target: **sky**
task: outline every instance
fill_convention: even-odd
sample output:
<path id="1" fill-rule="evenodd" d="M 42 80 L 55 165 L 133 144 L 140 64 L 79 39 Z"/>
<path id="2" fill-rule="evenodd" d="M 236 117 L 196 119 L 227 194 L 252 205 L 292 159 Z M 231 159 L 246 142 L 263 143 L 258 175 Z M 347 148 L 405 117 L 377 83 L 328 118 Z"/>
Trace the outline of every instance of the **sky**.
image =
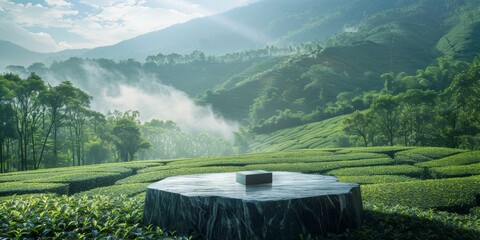
<path id="1" fill-rule="evenodd" d="M 174 24 L 185 22 L 195 18 L 207 16 L 226 11 L 230 9 L 252 3 L 259 0 L 126 0 L 122 1 L 116 0 L 76 0 L 72 1 L 64 0 L 0 0 L 0 40 L 6 40 L 36 52 L 55 52 L 67 49 L 91 48 L 115 44 L 121 41 L 143 34 L 165 28 Z"/>

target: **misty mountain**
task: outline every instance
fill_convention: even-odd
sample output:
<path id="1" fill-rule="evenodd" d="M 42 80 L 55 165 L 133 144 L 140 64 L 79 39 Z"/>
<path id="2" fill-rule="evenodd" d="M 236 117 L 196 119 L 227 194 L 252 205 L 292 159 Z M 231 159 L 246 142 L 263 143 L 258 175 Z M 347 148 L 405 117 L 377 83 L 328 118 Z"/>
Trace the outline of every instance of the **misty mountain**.
<path id="1" fill-rule="evenodd" d="M 8 65 L 28 65 L 34 63 L 32 62 L 41 61 L 45 59 L 45 54 L 34 52 L 26 49 L 22 47 L 7 41 L 0 40 L 0 70 L 4 68 Z"/>
<path id="2" fill-rule="evenodd" d="M 40 62 L 45 64 L 49 64 L 55 61 L 60 61 L 68 59 L 75 56 L 79 56 L 86 52 L 86 49 L 82 49 L 66 50 L 54 53 L 40 53 L 29 50 L 8 41 L 0 40 L 0 71 L 10 65 L 27 66 L 37 62 Z"/>
<path id="3" fill-rule="evenodd" d="M 277 45 L 300 42 L 283 48 L 266 47 L 214 56 L 210 53 L 190 52 L 183 54 L 157 54 L 163 43 L 169 43 L 168 52 L 193 50 L 198 36 L 210 37 L 219 44 L 207 45 L 209 49 L 226 49 L 230 46 L 261 46 L 251 39 L 233 38 L 227 41 L 219 27 L 212 17 L 195 20 L 130 40 L 114 46 L 88 51 L 85 56 L 101 50 L 107 55 L 114 51 L 119 56 L 123 54 L 149 54 L 146 62 L 131 60 L 89 59 L 75 58 L 56 62 L 49 67 L 39 64 L 18 70 L 26 75 L 33 70 L 46 79 L 69 80 L 94 95 L 111 101 L 133 86 L 140 92 L 145 92 L 148 99 L 154 99 L 163 93 L 154 91 L 156 83 L 172 87 L 196 98 L 196 102 L 214 110 L 217 115 L 247 125 L 260 128 L 259 132 L 265 132 L 329 118 L 355 110 L 367 108 L 375 95 L 369 93 L 382 91 L 389 85 L 386 79 L 406 86 L 439 91 L 449 85 L 450 77 L 439 78 L 443 73 L 439 70 L 450 64 L 457 65 L 457 60 L 469 62 L 480 50 L 480 2 L 457 0 L 441 2 L 434 0 L 413 0 L 385 1 L 381 0 L 317 1 L 304 0 L 300 1 L 267 0 L 216 16 L 217 20 L 228 17 L 256 29 Z M 158 106 L 143 99 L 129 109 L 140 109 L 146 105 Z M 355 100 L 355 107 L 345 108 L 340 104 Z M 145 50 L 156 40 L 158 44 L 154 50 Z M 311 38 L 316 41 L 304 42 Z"/>
<path id="4" fill-rule="evenodd" d="M 282 46 L 316 40 L 322 40 L 335 34 L 347 31 L 356 31 L 349 27 L 355 24 L 364 17 L 384 9 L 394 7 L 397 1 L 370 0 L 367 4 L 360 0 L 298 0 L 294 1 L 288 0 L 265 0 L 253 4 L 235 9 L 216 15 L 192 20 L 186 23 L 175 25 L 165 29 L 149 33 L 124 41 L 112 46 L 101 47 L 93 49 L 84 54 L 84 57 L 93 58 L 135 58 L 140 61 L 144 60 L 146 56 L 158 53 L 188 53 L 197 50 L 210 54 L 221 54 L 249 49 L 262 48 L 268 45 Z"/>

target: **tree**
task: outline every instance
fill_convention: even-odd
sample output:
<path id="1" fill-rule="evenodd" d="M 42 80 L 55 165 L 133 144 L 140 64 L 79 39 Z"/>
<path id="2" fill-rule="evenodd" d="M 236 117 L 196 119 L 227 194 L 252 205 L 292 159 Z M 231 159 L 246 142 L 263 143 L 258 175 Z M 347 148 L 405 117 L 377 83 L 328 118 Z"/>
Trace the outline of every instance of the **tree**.
<path id="1" fill-rule="evenodd" d="M 405 146 L 412 145 L 425 145 L 426 137 L 426 131 L 428 124 L 432 123 L 432 119 L 434 119 L 434 107 L 436 102 L 437 94 L 435 91 L 429 90 L 425 91 L 418 89 L 410 89 L 405 92 L 401 93 L 397 96 L 399 102 L 399 106 L 398 108 L 401 114 L 401 132 L 403 132 L 404 144 Z"/>
<path id="2" fill-rule="evenodd" d="M 0 173 L 3 173 L 7 171 L 5 164 L 4 155 L 4 146 L 7 140 L 15 138 L 16 134 L 15 129 L 15 121 L 14 117 L 15 113 L 9 102 L 13 96 L 12 97 L 13 92 L 8 88 L 9 83 L 0 75 Z"/>
<path id="3" fill-rule="evenodd" d="M 85 129 L 86 129 L 89 119 L 94 115 L 93 111 L 89 109 L 90 105 L 91 96 L 77 88 L 73 88 L 73 95 L 70 99 L 68 105 L 66 109 L 67 116 L 66 123 L 69 128 L 71 138 L 72 138 L 71 144 L 72 150 L 72 165 L 75 165 L 75 160 L 77 161 L 77 165 L 82 165 L 84 161 L 84 145 L 86 141 L 85 137 L 86 133 Z"/>
<path id="4" fill-rule="evenodd" d="M 32 152 L 31 157 L 33 161 L 33 166 L 36 166 L 36 157 L 35 140 L 34 135 L 37 128 L 39 114 L 42 109 L 38 97 L 41 92 L 45 90 L 45 85 L 42 79 L 33 73 L 26 79 L 22 80 L 18 76 L 11 74 L 4 75 L 4 78 L 11 81 L 12 85 L 12 89 L 14 93 L 14 97 L 11 102 L 14 110 L 16 114 L 14 115 L 15 119 L 19 146 L 20 158 L 20 170 L 28 170 L 28 163 L 29 155 L 28 157 L 29 144 L 30 142 Z"/>
<path id="5" fill-rule="evenodd" d="M 363 138 L 365 148 L 366 147 L 368 147 L 369 137 L 368 132 L 369 134 L 369 129 L 371 124 L 371 120 L 368 119 L 366 114 L 359 111 L 355 111 L 355 112 L 345 119 L 343 123 L 343 129 L 347 134 L 356 135 L 357 135 Z"/>
<path id="6" fill-rule="evenodd" d="M 48 117 L 50 123 L 46 129 L 45 135 L 37 165 L 36 164 L 35 169 L 38 169 L 43 159 L 44 154 L 48 139 L 53 129 L 53 154 L 55 159 L 52 160 L 57 161 L 58 149 L 57 142 L 58 130 L 60 126 L 62 120 L 66 116 L 67 112 L 66 110 L 72 99 L 75 95 L 76 88 L 69 81 L 60 83 L 57 87 L 49 87 L 38 96 L 40 101 L 46 109 Z"/>
<path id="7" fill-rule="evenodd" d="M 379 128 L 381 132 L 387 138 L 389 146 L 393 146 L 395 143 L 395 137 L 398 131 L 399 120 L 398 103 L 394 97 L 388 93 L 384 95 L 380 95 L 377 99 L 375 99 L 371 106 L 371 109 L 375 114 L 378 118 L 378 122 Z"/>
<path id="8" fill-rule="evenodd" d="M 133 120 L 126 117 L 122 117 L 116 120 L 113 129 L 112 128 L 113 141 L 117 149 L 120 159 L 125 162 L 133 160 L 136 152 L 140 149 L 147 149 L 150 147 L 150 143 L 146 141 L 142 138 L 138 124 Z"/>

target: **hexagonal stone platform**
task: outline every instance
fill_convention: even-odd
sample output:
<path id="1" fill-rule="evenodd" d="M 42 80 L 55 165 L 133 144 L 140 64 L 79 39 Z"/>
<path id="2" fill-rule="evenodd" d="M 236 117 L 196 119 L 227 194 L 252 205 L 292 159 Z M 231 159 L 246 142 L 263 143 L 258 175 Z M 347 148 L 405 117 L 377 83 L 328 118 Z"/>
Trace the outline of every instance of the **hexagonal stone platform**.
<path id="1" fill-rule="evenodd" d="M 245 185 L 236 182 L 236 173 L 223 173 L 190 175 L 170 177 L 150 185 L 147 190 L 144 214 L 144 221 L 146 225 L 153 224 L 159 226 L 163 229 L 182 235 L 190 235 L 205 239 L 296 239 L 300 234 L 323 235 L 328 232 L 340 233 L 349 228 L 356 228 L 361 225 L 363 209 L 359 184 L 339 182 L 334 176 L 327 176 L 286 172 L 273 172 L 273 182 L 269 184 Z"/>

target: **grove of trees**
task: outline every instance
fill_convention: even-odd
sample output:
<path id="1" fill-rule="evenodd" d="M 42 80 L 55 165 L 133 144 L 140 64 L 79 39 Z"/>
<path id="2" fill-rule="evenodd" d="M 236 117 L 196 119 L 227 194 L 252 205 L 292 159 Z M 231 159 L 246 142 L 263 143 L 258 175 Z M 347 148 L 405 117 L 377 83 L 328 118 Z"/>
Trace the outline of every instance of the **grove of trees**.
<path id="1" fill-rule="evenodd" d="M 139 111 L 129 111 L 123 112 L 115 111 L 104 114 L 94 111 L 90 106 L 92 97 L 68 81 L 62 82 L 56 86 L 47 85 L 37 74 L 31 73 L 25 80 L 14 74 L 9 73 L 0 75 L 0 173 L 12 171 L 24 171 L 42 168 L 81 165 L 120 161 L 131 161 L 137 159 L 145 159 L 233 154 L 233 146 L 224 140 L 207 135 L 199 135 L 195 137 L 182 131 L 175 123 L 156 120 L 142 124 L 139 119 Z"/>
<path id="2" fill-rule="evenodd" d="M 367 110 L 356 111 L 344 120 L 344 131 L 348 134 L 355 137 L 350 137 L 359 145 L 367 146 L 388 145 L 421 146 L 442 146 L 456 148 L 478 149 L 480 144 L 480 57 L 478 55 L 469 66 L 461 62 L 447 61 L 441 58 L 436 66 L 431 66 L 423 70 L 419 70 L 416 76 L 407 76 L 403 74 L 395 77 L 392 73 L 382 75 L 386 81 L 385 87 L 372 102 Z"/>

